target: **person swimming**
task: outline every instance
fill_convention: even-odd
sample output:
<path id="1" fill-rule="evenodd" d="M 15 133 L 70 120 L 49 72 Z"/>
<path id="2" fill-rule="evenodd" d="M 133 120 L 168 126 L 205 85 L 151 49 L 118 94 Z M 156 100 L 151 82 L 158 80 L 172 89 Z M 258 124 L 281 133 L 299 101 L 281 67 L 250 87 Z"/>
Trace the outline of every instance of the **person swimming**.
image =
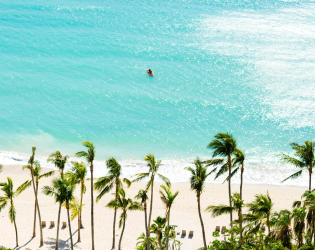
<path id="1" fill-rule="evenodd" d="M 148 69 L 148 72 L 151 76 L 153 73 L 151 69 Z"/>

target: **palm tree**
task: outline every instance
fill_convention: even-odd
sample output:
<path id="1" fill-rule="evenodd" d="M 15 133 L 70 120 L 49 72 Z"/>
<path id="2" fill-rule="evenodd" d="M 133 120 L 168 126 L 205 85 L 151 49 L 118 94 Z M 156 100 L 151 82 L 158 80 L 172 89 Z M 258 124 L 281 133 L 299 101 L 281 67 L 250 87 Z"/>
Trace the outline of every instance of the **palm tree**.
<path id="1" fill-rule="evenodd" d="M 106 176 L 99 178 L 98 179 L 96 183 L 94 184 L 94 188 L 99 191 L 99 195 L 98 195 L 96 200 L 97 202 L 107 193 L 115 186 L 115 195 L 117 200 L 119 195 L 119 194 L 118 190 L 122 188 L 122 179 L 120 178 L 121 174 L 121 165 L 117 162 L 115 158 L 111 157 L 113 158 L 109 158 L 106 162 L 107 169 L 109 170 Z M 112 249 L 115 249 L 115 231 L 116 219 L 117 207 L 114 211 L 113 233 Z M 123 180 L 128 186 L 129 187 L 131 183 L 128 179 L 124 178 Z"/>
<path id="2" fill-rule="evenodd" d="M 132 199 L 126 197 L 125 191 L 123 189 L 119 189 L 119 195 L 117 200 L 115 195 L 115 199 L 111 201 L 107 204 L 107 207 L 114 209 L 117 208 L 122 209 L 122 213 L 120 217 L 119 225 L 120 229 L 122 226 L 122 230 L 119 242 L 118 249 L 119 250 L 121 250 L 121 244 L 126 222 L 127 216 L 127 211 L 129 210 L 133 211 L 134 210 L 141 210 L 142 208 L 141 204 L 132 200 Z"/>
<path id="3" fill-rule="evenodd" d="M 287 210 L 281 210 L 278 214 L 278 212 L 273 213 L 271 220 L 271 226 L 275 227 L 276 231 L 274 233 L 276 241 L 277 240 L 281 240 L 283 246 L 290 249 L 292 248 L 291 239 L 292 235 L 291 224 L 291 212 Z"/>
<path id="4" fill-rule="evenodd" d="M 146 250 L 148 250 L 150 249 L 149 242 L 149 235 L 147 221 L 147 198 L 148 200 L 147 190 L 144 190 L 140 189 L 138 193 L 135 197 L 136 199 L 140 199 L 142 204 L 143 204 L 143 209 L 145 216 L 145 226 L 146 246 Z"/>
<path id="5" fill-rule="evenodd" d="M 304 145 L 300 145 L 294 142 L 290 143 L 291 148 L 295 151 L 294 156 L 296 157 L 292 157 L 286 154 L 282 154 L 280 155 L 281 159 L 281 161 L 292 164 L 299 168 L 300 168 L 300 170 L 288 177 L 281 182 L 283 182 L 289 179 L 295 179 L 302 175 L 303 170 L 307 170 L 309 174 L 309 190 L 311 190 L 311 178 L 313 170 L 313 167 L 315 163 L 314 156 L 314 142 L 312 141 L 305 141 Z"/>
<path id="6" fill-rule="evenodd" d="M 204 250 L 206 250 L 207 249 L 205 233 L 204 226 L 201 214 L 200 207 L 200 196 L 204 189 L 206 178 L 212 173 L 207 173 L 207 167 L 203 165 L 203 164 L 198 158 L 194 161 L 195 167 L 195 168 L 190 167 L 184 168 L 187 170 L 191 172 L 190 183 L 191 187 L 191 191 L 192 190 L 196 192 L 198 207 L 198 211 L 201 225 L 202 229 L 204 245 Z"/>
<path id="7" fill-rule="evenodd" d="M 149 166 L 149 171 L 146 173 L 140 173 L 136 175 L 136 179 L 132 181 L 135 182 L 140 181 L 143 179 L 147 177 L 150 177 L 150 179 L 148 183 L 146 189 L 148 190 L 151 186 L 151 196 L 150 207 L 148 223 L 148 228 L 150 228 L 151 223 L 151 219 L 153 203 L 153 190 L 155 175 L 159 176 L 159 178 L 167 184 L 169 183 L 169 179 L 166 177 L 158 173 L 157 173 L 159 169 L 161 162 L 161 160 L 157 161 L 155 161 L 155 159 L 154 155 L 152 155 L 148 154 L 144 159 L 147 163 L 148 168 Z"/>
<path id="8" fill-rule="evenodd" d="M 239 193 L 234 193 L 232 197 L 232 206 L 223 205 L 219 205 L 217 206 L 211 205 L 206 208 L 206 211 L 211 212 L 212 212 L 212 216 L 215 217 L 225 214 L 229 214 L 232 212 L 237 212 L 238 216 L 239 227 L 240 231 L 240 245 L 242 245 L 242 210 L 241 210 L 244 205 L 243 199 L 242 201 Z"/>
<path id="9" fill-rule="evenodd" d="M 79 200 L 78 199 L 74 199 L 69 203 L 69 207 L 71 210 L 71 221 L 73 221 L 77 216 L 78 218 L 78 242 L 82 242 L 80 240 L 80 228 L 81 224 L 80 219 L 80 214 L 84 205 L 85 204 L 80 204 Z M 61 205 L 66 208 L 66 204 Z"/>
<path id="10" fill-rule="evenodd" d="M 33 166 L 35 162 L 35 155 L 36 147 L 32 147 L 32 154 L 28 162 L 30 167 L 32 180 L 33 189 L 35 197 L 35 204 L 36 202 L 35 208 L 35 210 L 37 206 L 38 217 L 39 219 L 40 238 L 40 246 L 43 246 L 43 236 L 41 224 L 41 217 L 40 212 L 37 195 L 35 187 L 34 174 L 34 168 Z M 33 237 L 35 237 L 35 231 L 33 231 Z M 34 219 L 35 221 L 35 218 Z"/>
<path id="11" fill-rule="evenodd" d="M 295 208 L 292 213 L 292 217 L 294 221 L 293 228 L 295 234 L 297 239 L 298 247 L 300 248 L 303 244 L 303 235 L 305 226 L 306 208 L 304 207 L 298 207 L 300 208 Z"/>
<path id="12" fill-rule="evenodd" d="M 15 230 L 16 236 L 16 247 L 18 247 L 18 233 L 16 223 L 16 213 L 14 205 L 13 200 L 16 197 L 27 188 L 26 183 L 24 183 L 20 186 L 18 188 L 15 192 L 13 189 L 13 182 L 11 178 L 7 176 L 7 182 L 1 182 L 0 185 L 1 189 L 4 193 L 4 196 L 0 196 L 0 213 L 9 203 L 10 205 L 9 212 L 9 216 L 11 223 L 14 223 Z"/>
<path id="13" fill-rule="evenodd" d="M 213 165 L 217 165 L 222 164 L 216 175 L 215 179 L 222 175 L 223 174 L 228 171 L 228 181 L 229 201 L 230 207 L 232 207 L 231 192 L 231 179 L 232 175 L 231 171 L 232 167 L 232 155 L 236 153 L 235 152 L 237 148 L 237 143 L 233 136 L 231 135 L 227 132 L 228 133 L 218 133 L 215 135 L 213 140 L 208 144 L 208 148 L 212 150 L 213 150 L 213 152 L 212 157 L 221 156 L 225 158 L 218 159 L 214 159 L 207 161 L 206 160 L 207 166 Z M 230 222 L 232 222 L 232 213 L 230 213 Z M 212 171 L 217 171 L 217 166 L 216 168 Z"/>
<path id="14" fill-rule="evenodd" d="M 55 152 L 50 154 L 48 160 L 47 158 L 47 162 L 51 162 L 59 169 L 61 177 L 63 177 L 64 171 L 65 166 L 69 157 L 68 155 L 64 156 L 59 152 L 61 151 L 57 151 Z"/>
<path id="15" fill-rule="evenodd" d="M 270 223 L 271 215 L 272 213 L 273 203 L 270 197 L 268 192 L 267 191 L 267 195 L 259 194 L 255 195 L 255 199 L 252 203 L 246 204 L 250 213 L 250 214 L 245 215 L 243 221 L 249 222 L 257 227 L 261 227 L 264 223 L 266 225 L 268 229 L 268 233 L 270 233 L 271 224 Z"/>
<path id="16" fill-rule="evenodd" d="M 165 226 L 166 220 L 166 218 L 163 218 L 159 216 L 155 219 L 157 220 L 153 220 L 154 224 L 151 225 L 150 230 L 155 234 L 159 244 L 160 250 L 163 250 L 162 241 L 163 234 L 163 230 Z"/>
<path id="17" fill-rule="evenodd" d="M 95 249 L 94 244 L 94 207 L 93 188 L 93 173 L 94 169 L 93 168 L 93 164 L 95 157 L 95 148 L 92 142 L 86 141 L 84 141 L 80 143 L 87 148 L 87 152 L 85 151 L 81 151 L 76 153 L 76 156 L 85 158 L 88 163 L 90 164 L 91 180 L 91 222 L 92 240 L 92 250 L 94 250 Z"/>
<path id="18" fill-rule="evenodd" d="M 59 203 L 59 207 L 57 225 L 57 229 L 56 244 L 55 249 L 58 250 L 59 244 L 59 236 L 60 220 L 61 208 L 62 204 L 66 202 L 66 196 L 68 192 L 68 184 L 72 190 L 72 185 L 74 185 L 75 184 L 70 181 L 72 180 L 67 180 L 63 177 L 62 177 L 52 180 L 52 186 L 44 186 L 42 189 L 42 193 L 49 196 L 54 196 L 56 204 L 57 202 Z M 72 237 L 71 235 L 71 239 L 72 241 Z"/>
<path id="19" fill-rule="evenodd" d="M 238 172 L 238 170 L 241 170 L 240 185 L 240 198 L 242 201 L 242 194 L 243 180 L 244 164 L 246 156 L 245 155 L 243 151 L 239 149 L 235 149 L 234 154 L 235 156 L 232 161 L 232 166 L 235 167 L 231 175 L 232 176 Z"/>
<path id="20" fill-rule="evenodd" d="M 40 174 L 42 167 L 41 167 L 39 162 L 38 161 L 34 161 L 35 169 L 33 166 L 33 175 L 35 179 L 35 183 L 36 185 L 35 190 L 37 198 L 38 196 L 38 189 L 39 181 L 41 178 L 45 178 L 49 177 L 53 175 L 55 171 L 50 171 L 43 174 Z M 36 202 L 35 200 L 34 212 L 34 216 L 33 233 L 33 237 L 35 237 L 36 225 L 36 214 L 38 207 L 36 206 Z M 26 165 L 22 167 L 23 170 L 26 169 L 30 170 L 31 173 L 31 165 Z M 30 180 L 28 181 L 27 182 L 27 186 L 30 187 L 32 183 L 32 181 Z"/>
<path id="21" fill-rule="evenodd" d="M 159 187 L 161 187 L 164 192 L 164 193 L 160 190 L 161 199 L 162 201 L 166 206 L 166 218 L 168 225 L 167 224 L 166 241 L 166 250 L 168 250 L 169 236 L 169 229 L 170 213 L 171 207 L 174 202 L 175 199 L 179 193 L 179 191 L 176 191 L 174 194 L 171 192 L 170 185 L 168 186 L 162 185 Z"/>
<path id="22" fill-rule="evenodd" d="M 87 173 L 87 169 L 85 164 L 82 161 L 81 163 L 75 162 L 71 161 L 73 162 L 71 162 L 73 166 L 71 168 L 66 174 L 67 177 L 72 180 L 72 182 L 76 183 L 76 184 L 80 183 L 80 205 L 78 206 L 81 210 L 82 209 L 83 195 L 86 191 L 85 181 Z M 80 235 L 80 229 L 83 228 L 82 223 L 82 212 L 80 209 L 78 216 L 79 223 L 80 223 L 78 227 L 78 242 L 81 242 Z"/>

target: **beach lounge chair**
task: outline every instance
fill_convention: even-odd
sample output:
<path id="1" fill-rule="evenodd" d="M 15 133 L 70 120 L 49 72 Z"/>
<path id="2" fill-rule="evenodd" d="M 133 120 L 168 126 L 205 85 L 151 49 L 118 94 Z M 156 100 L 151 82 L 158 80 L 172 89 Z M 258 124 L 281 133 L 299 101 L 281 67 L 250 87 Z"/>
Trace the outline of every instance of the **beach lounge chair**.
<path id="1" fill-rule="evenodd" d="M 262 233 L 266 233 L 265 232 L 266 229 L 264 225 L 262 228 Z"/>
<path id="2" fill-rule="evenodd" d="M 191 238 L 193 237 L 193 231 L 189 231 L 189 233 L 188 237 Z"/>
<path id="3" fill-rule="evenodd" d="M 171 233 L 174 233 L 176 236 L 176 234 L 175 230 L 172 230 Z"/>
<path id="4" fill-rule="evenodd" d="M 180 235 L 180 230 L 177 230 L 177 235 Z"/>
<path id="5" fill-rule="evenodd" d="M 220 232 L 220 226 L 216 226 L 215 231 Z"/>
<path id="6" fill-rule="evenodd" d="M 67 225 L 66 222 L 62 222 L 62 228 L 66 228 Z"/>
<path id="7" fill-rule="evenodd" d="M 223 231 L 226 230 L 226 226 L 222 226 L 221 230 L 221 234 L 222 234 L 226 233 Z"/>
<path id="8" fill-rule="evenodd" d="M 186 230 L 182 230 L 182 236 L 180 237 L 185 237 L 186 235 Z"/>
<path id="9" fill-rule="evenodd" d="M 25 250 L 31 250 L 29 248 L 25 248 Z"/>
<path id="10" fill-rule="evenodd" d="M 54 221 L 50 221 L 50 226 L 51 228 L 55 226 Z"/>
<path id="11" fill-rule="evenodd" d="M 42 221 L 42 228 L 45 227 L 46 227 L 46 221 Z"/>

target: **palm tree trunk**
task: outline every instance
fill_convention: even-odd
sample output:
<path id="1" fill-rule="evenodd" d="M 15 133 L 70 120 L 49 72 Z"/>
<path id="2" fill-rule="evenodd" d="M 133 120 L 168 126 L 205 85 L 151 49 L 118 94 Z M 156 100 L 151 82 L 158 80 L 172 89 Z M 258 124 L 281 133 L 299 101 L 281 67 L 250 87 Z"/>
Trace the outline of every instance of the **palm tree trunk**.
<path id="1" fill-rule="evenodd" d="M 82 208 L 83 198 L 82 183 L 81 184 L 81 193 L 80 206 L 81 210 L 80 208 L 80 216 L 79 214 L 80 218 L 80 228 L 83 228 L 82 221 L 82 215 L 81 217 L 82 213 Z"/>
<path id="2" fill-rule="evenodd" d="M 243 180 L 243 175 L 244 169 L 242 165 L 241 171 L 241 175 L 240 188 L 240 198 L 242 201 L 242 194 Z"/>
<path id="3" fill-rule="evenodd" d="M 144 205 L 145 221 L 146 238 L 146 250 L 149 250 L 149 236 L 148 232 L 147 219 L 147 205 L 145 201 Z"/>
<path id="4" fill-rule="evenodd" d="M 59 231 L 60 223 L 61 207 L 61 202 L 59 205 L 58 217 L 57 226 L 56 244 L 55 250 L 58 250 L 59 244 Z"/>
<path id="5" fill-rule="evenodd" d="M 34 174 L 33 165 L 31 165 L 31 172 L 32 180 L 33 188 L 35 196 L 35 202 L 38 209 L 37 209 L 39 221 L 40 233 L 40 246 L 43 246 L 43 237 L 41 224 L 41 220 L 40 211 L 38 203 L 37 194 L 35 187 Z"/>
<path id="6" fill-rule="evenodd" d="M 201 214 L 200 207 L 200 193 L 197 194 L 197 195 L 198 211 L 201 225 L 202 229 L 203 238 L 204 246 L 204 250 L 207 250 L 206 240 L 204 226 Z"/>
<path id="7" fill-rule="evenodd" d="M 117 209 L 115 206 L 114 214 L 113 229 L 113 236 L 112 249 L 115 249 L 115 229 L 116 219 Z M 117 203 L 118 194 L 118 191 L 117 178 L 116 179 L 116 183 L 115 181 L 116 188 L 115 199 Z"/>
<path id="8" fill-rule="evenodd" d="M 93 191 L 93 162 L 91 162 L 90 170 L 91 174 L 91 223 L 92 239 L 92 250 L 96 249 L 94 247 L 94 208 Z"/>
<path id="9" fill-rule="evenodd" d="M 80 235 L 81 221 L 81 219 L 79 215 L 78 218 L 78 242 L 81 242 Z"/>
<path id="10" fill-rule="evenodd" d="M 33 237 L 32 235 L 33 238 L 36 237 L 36 216 L 37 208 L 36 201 L 35 199 L 34 212 L 34 216 L 33 231 Z M 37 187 L 35 191 L 37 193 L 38 192 Z"/>
<path id="11" fill-rule="evenodd" d="M 312 173 L 310 169 L 309 174 L 309 189 L 311 192 L 311 179 Z"/>
<path id="12" fill-rule="evenodd" d="M 124 214 L 124 221 L 122 230 L 119 242 L 118 250 L 121 250 L 121 244 L 124 231 L 125 227 L 126 217 Z"/>
<path id="13" fill-rule="evenodd" d="M 150 208 L 149 217 L 148 224 L 148 228 L 150 228 L 151 220 L 152 211 L 153 203 L 153 192 L 154 180 L 154 176 L 155 175 L 151 176 L 152 185 L 151 186 L 151 195 Z M 150 235 L 150 232 L 149 233 Z"/>
<path id="14" fill-rule="evenodd" d="M 20 246 L 18 244 L 18 233 L 15 219 L 14 217 L 14 223 L 16 235 L 16 247 Z M 12 203 L 13 205 L 13 202 Z"/>
<path id="15" fill-rule="evenodd" d="M 71 250 L 73 250 L 73 242 L 71 228 L 70 218 L 69 207 L 67 207 L 67 214 L 68 218 L 69 230 L 70 238 L 71 246 Z"/>
<path id="16" fill-rule="evenodd" d="M 166 250 L 168 250 L 169 240 L 169 228 L 170 214 L 170 209 L 169 207 L 168 217 L 167 215 L 168 219 L 167 217 L 168 223 L 167 231 L 166 240 Z"/>
<path id="17" fill-rule="evenodd" d="M 239 221 L 240 235 L 240 245 L 242 245 L 242 212 L 240 207 L 239 212 Z"/>
<path id="18" fill-rule="evenodd" d="M 229 175 L 228 183 L 229 195 L 229 206 L 232 207 L 231 194 L 231 157 L 229 154 L 228 159 Z M 230 213 L 230 222 L 232 226 L 232 210 Z"/>
<path id="19" fill-rule="evenodd" d="M 240 245 L 242 245 L 242 208 L 241 206 L 239 213 L 240 211 L 239 219 L 240 235 Z M 242 164 L 241 172 L 241 176 L 240 189 L 240 198 L 242 201 L 242 195 L 243 179 L 243 175 L 244 169 Z"/>

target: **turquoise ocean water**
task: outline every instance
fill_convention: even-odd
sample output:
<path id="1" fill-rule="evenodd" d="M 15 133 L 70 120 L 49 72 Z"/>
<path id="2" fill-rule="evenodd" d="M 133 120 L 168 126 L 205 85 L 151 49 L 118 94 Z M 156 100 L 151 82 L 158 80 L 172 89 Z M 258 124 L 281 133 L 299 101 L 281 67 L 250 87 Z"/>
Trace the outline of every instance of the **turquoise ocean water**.
<path id="1" fill-rule="evenodd" d="M 229 131 L 238 141 L 239 146 L 248 155 L 248 181 L 255 183 L 279 183 L 279 177 L 270 180 L 268 173 L 278 171 L 275 176 L 291 173 L 295 168 L 278 163 L 277 153 L 290 152 L 289 142 L 295 141 L 301 143 L 306 140 L 315 138 L 315 1 L 256 0 L 252 1 L 228 0 L 125 1 L 6 1 L 0 1 L 0 162 L 9 164 L 25 160 L 32 146 L 36 145 L 43 164 L 49 153 L 58 150 L 71 156 L 81 148 L 80 141 L 89 140 L 95 142 L 100 174 L 104 172 L 104 160 L 112 155 L 123 161 L 130 174 L 141 168 L 141 160 L 148 152 L 165 161 L 164 171 L 170 175 L 174 181 L 185 181 L 188 177 L 180 171 L 195 157 L 210 157 L 211 153 L 206 146 L 216 133 Z M 155 77 L 149 77 L 145 72 L 149 68 L 155 71 Z M 304 185 L 303 177 L 298 181 L 288 182 L 293 185 Z"/>

